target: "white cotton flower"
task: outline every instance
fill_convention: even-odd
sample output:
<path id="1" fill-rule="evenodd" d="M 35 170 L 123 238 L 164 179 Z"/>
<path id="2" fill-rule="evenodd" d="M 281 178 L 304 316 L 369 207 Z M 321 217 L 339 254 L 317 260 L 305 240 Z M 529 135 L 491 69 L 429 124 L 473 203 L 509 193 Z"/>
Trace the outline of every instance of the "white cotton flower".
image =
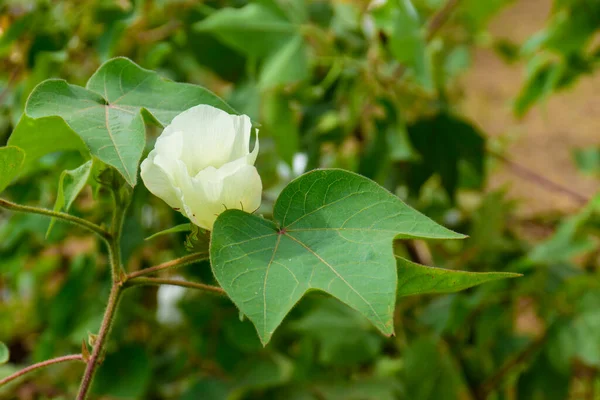
<path id="1" fill-rule="evenodd" d="M 262 183 L 257 170 L 254 166 L 259 148 L 258 137 L 251 153 L 249 149 L 251 133 L 251 119 L 245 115 L 231 115 L 219 109 L 206 105 L 199 105 L 185 111 L 174 118 L 156 141 L 155 147 L 141 165 L 141 177 L 149 191 L 186 216 L 195 224 L 202 228 L 211 230 L 218 215 L 227 209 L 241 209 L 248 212 L 253 212 L 261 205 Z"/>

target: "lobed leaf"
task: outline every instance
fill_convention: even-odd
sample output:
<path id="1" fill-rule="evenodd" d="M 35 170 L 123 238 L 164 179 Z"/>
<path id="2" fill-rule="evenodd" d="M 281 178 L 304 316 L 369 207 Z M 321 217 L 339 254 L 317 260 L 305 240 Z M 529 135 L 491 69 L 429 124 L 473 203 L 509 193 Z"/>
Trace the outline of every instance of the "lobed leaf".
<path id="1" fill-rule="evenodd" d="M 393 238 L 425 238 L 452 239 L 465 237 L 441 226 L 413 209 L 371 180 L 350 172 L 339 170 L 317 170 L 308 173 L 293 181 L 282 191 L 274 207 L 274 222 L 237 210 L 228 210 L 221 214 L 214 225 L 210 251 L 212 268 L 217 280 L 241 311 L 254 323 L 263 345 L 269 341 L 274 331 L 297 301 L 309 290 L 321 290 L 334 296 L 363 314 L 385 335 L 393 334 L 393 313 L 396 295 L 397 271 L 392 246 Z"/>
<path id="2" fill-rule="evenodd" d="M 145 128 L 142 113 L 145 109 L 160 125 L 166 125 L 178 114 L 193 106 L 200 104 L 208 104 L 222 109 L 228 112 L 236 112 L 223 101 L 211 92 L 199 86 L 169 81 L 161 77 L 156 73 L 142 68 L 126 58 L 115 58 L 102 65 L 89 80 L 85 88 L 70 84 L 62 80 L 48 80 L 43 82 L 34 89 L 29 98 L 25 110 L 27 115 L 34 118 L 40 118 L 57 116 L 63 119 L 67 126 L 81 137 L 93 155 L 119 171 L 130 185 L 136 185 L 138 165 L 145 145 Z"/>

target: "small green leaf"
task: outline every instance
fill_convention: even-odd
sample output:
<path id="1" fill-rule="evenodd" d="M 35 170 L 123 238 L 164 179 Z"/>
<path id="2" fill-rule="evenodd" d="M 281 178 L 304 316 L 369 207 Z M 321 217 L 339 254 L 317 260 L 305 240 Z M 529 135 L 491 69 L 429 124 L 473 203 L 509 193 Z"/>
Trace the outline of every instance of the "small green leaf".
<path id="1" fill-rule="evenodd" d="M 151 240 L 157 237 L 174 233 L 184 232 L 188 232 L 192 230 L 192 224 L 190 223 L 184 223 L 167 229 L 156 233 L 146 238 L 145 240 Z"/>
<path id="2" fill-rule="evenodd" d="M 287 42 L 297 31 L 295 26 L 263 5 L 259 4 L 249 4 L 239 9 L 225 8 L 214 13 L 194 26 L 197 30 L 213 33 L 219 40 L 240 52 L 252 57 L 262 57 L 266 56 Z"/>
<path id="3" fill-rule="evenodd" d="M 398 198 L 367 178 L 343 170 L 317 170 L 308 173 L 293 181 L 282 191 L 274 207 L 274 222 L 237 210 L 228 210 L 221 214 L 215 223 L 211 238 L 211 263 L 215 277 L 240 310 L 254 323 L 263 344 L 269 341 L 274 331 L 297 301 L 309 290 L 320 290 L 330 294 L 362 313 L 385 335 L 393 334 L 393 313 L 396 295 L 397 271 L 392 246 L 393 238 L 420 238 L 455 239 L 464 237 L 445 228 L 409 207 Z"/>
<path id="4" fill-rule="evenodd" d="M 482 273 L 462 271 L 450 270 L 426 266 L 415 263 L 400 257 L 396 257 L 398 268 L 398 284 L 397 293 L 399 297 L 421 294 L 437 294 L 457 292 L 462 290 L 488 282 L 501 279 L 519 277 L 521 274 L 501 272 L 482 272 Z"/>
<path id="5" fill-rule="evenodd" d="M 90 176 L 91 169 L 94 161 L 90 160 L 73 170 L 69 170 L 63 171 L 60 177 L 58 191 L 54 207 L 54 211 L 62 211 L 67 212 L 78 195 L 85 186 Z M 46 235 L 48 237 L 57 219 L 52 218 L 49 225 Z"/>
<path id="6" fill-rule="evenodd" d="M 35 119 L 23 114 L 8 141 L 8 145 L 16 146 L 24 150 L 27 155 L 23 168 L 26 172 L 34 167 L 40 158 L 48 154 L 60 151 L 67 151 L 72 150 L 79 151 L 87 160 L 90 156 L 90 152 L 83 140 L 68 126 L 64 122 L 61 118 L 55 116 Z"/>
<path id="7" fill-rule="evenodd" d="M 298 124 L 288 100 L 285 96 L 278 91 L 272 91 L 264 96 L 262 112 L 265 129 L 268 135 L 274 138 L 277 154 L 287 163 L 291 166 L 294 155 L 298 152 L 299 146 L 299 137 Z"/>
<path id="8" fill-rule="evenodd" d="M 0 193 L 17 177 L 21 170 L 25 159 L 25 152 L 19 148 L 14 146 L 10 146 L 6 147 L 0 148 Z"/>
<path id="9" fill-rule="evenodd" d="M 48 80 L 43 82 L 34 89 L 29 98 L 26 107 L 26 113 L 33 118 L 58 116 L 83 139 L 93 155 L 119 171 L 131 186 L 136 185 L 138 165 L 145 145 L 145 129 L 142 111 L 146 111 L 161 125 L 166 125 L 178 114 L 198 104 L 208 104 L 233 113 L 233 109 L 211 92 L 199 86 L 168 81 L 154 72 L 142 68 L 126 58 L 115 58 L 102 65 L 89 80 L 85 88 L 69 84 L 62 80 Z"/>
<path id="10" fill-rule="evenodd" d="M 432 88 L 431 68 L 426 50 L 426 40 L 419 16 L 414 6 L 410 0 L 390 0 L 383 6 L 377 8 L 372 12 L 377 26 L 389 36 L 388 46 L 392 54 L 402 66 L 407 67 L 414 75 L 417 81 L 424 87 L 428 89 Z"/>
<path id="11" fill-rule="evenodd" d="M 597 249 L 597 241 L 592 233 L 586 232 L 584 228 L 594 215 L 600 214 L 600 194 L 598 194 L 578 213 L 567 218 L 562 221 L 554 234 L 534 247 L 528 254 L 528 258 L 535 263 L 544 263 L 548 264 L 565 262 L 567 263 L 574 258 Z"/>
<path id="12" fill-rule="evenodd" d="M 259 79 L 259 86 L 264 89 L 284 84 L 301 81 L 307 78 L 309 73 L 306 49 L 302 36 L 298 35 L 289 40 L 288 42 L 270 56 L 265 62 L 262 68 Z"/>
<path id="13" fill-rule="evenodd" d="M 0 342 L 0 365 L 7 363 L 9 359 L 9 350 L 7 346 L 2 342 Z"/>

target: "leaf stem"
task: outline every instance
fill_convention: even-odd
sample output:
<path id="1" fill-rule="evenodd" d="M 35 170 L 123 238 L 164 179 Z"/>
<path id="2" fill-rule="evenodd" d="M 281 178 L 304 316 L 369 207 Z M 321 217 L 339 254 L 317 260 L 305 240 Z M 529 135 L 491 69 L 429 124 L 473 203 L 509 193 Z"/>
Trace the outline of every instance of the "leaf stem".
<path id="1" fill-rule="evenodd" d="M 216 293 L 221 295 L 225 295 L 225 292 L 222 288 L 205 284 L 186 281 L 173 279 L 149 278 L 143 277 L 139 277 L 131 280 L 127 282 L 127 287 L 139 286 L 144 285 L 170 285 L 196 289 Z"/>
<path id="2" fill-rule="evenodd" d="M 82 354 L 75 354 L 71 355 L 63 356 L 43 361 L 29 366 L 11 375 L 0 380 L 0 387 L 28 373 L 37 369 L 43 368 L 51 365 L 71 361 L 80 361 L 84 362 Z"/>
<path id="3" fill-rule="evenodd" d="M 11 202 L 4 199 L 0 199 L 0 207 L 11 211 L 36 214 L 43 215 L 59 219 L 72 224 L 77 225 L 94 233 L 101 237 L 106 242 L 111 239 L 111 234 L 99 226 L 89 221 L 69 214 L 36 207 L 22 205 Z"/>
<path id="4" fill-rule="evenodd" d="M 204 252 L 199 252 L 176 259 L 145 269 L 134 272 L 128 274 L 125 281 L 154 273 L 160 271 L 177 267 L 188 265 L 192 263 L 208 259 L 208 253 Z"/>
<path id="5" fill-rule="evenodd" d="M 104 316 L 93 350 L 84 373 L 76 400 L 85 400 L 91 386 L 96 370 L 99 365 L 99 361 L 107 339 L 113 324 L 117 308 L 123 289 L 122 285 L 118 283 L 113 283 L 110 294 L 107 307 Z"/>

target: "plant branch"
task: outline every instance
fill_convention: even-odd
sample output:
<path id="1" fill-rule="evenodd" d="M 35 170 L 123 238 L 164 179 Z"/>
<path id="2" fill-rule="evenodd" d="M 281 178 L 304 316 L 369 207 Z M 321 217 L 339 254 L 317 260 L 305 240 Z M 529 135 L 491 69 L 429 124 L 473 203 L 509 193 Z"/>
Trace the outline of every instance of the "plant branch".
<path id="1" fill-rule="evenodd" d="M 28 373 L 37 369 L 43 368 L 51 365 L 71 361 L 81 361 L 85 363 L 81 354 L 71 355 L 63 356 L 40 362 L 27 367 L 7 377 L 0 380 L 0 387 Z"/>
<path id="2" fill-rule="evenodd" d="M 208 254 L 204 252 L 199 252 L 176 259 L 145 269 L 134 272 L 127 275 L 126 281 L 135 278 L 142 276 L 151 274 L 160 271 L 177 267 L 188 265 L 192 263 L 208 259 Z"/>
<path id="3" fill-rule="evenodd" d="M 448 21 L 454 10 L 459 4 L 460 0 L 449 0 L 437 13 L 432 16 L 428 25 L 426 37 L 427 42 L 431 41 L 433 38 L 447 21 Z"/>
<path id="4" fill-rule="evenodd" d="M 48 209 L 22 205 L 11 202 L 4 199 L 0 199 L 0 207 L 11 211 L 37 214 L 59 219 L 66 222 L 79 226 L 92 232 L 101 237 L 104 241 L 108 241 L 111 238 L 111 234 L 99 226 L 86 220 L 66 213 L 53 211 Z"/>
<path id="5" fill-rule="evenodd" d="M 583 206 L 591 200 L 583 195 L 557 183 L 531 170 L 524 166 L 513 161 L 498 153 L 488 149 L 487 152 L 507 165 L 512 171 L 514 173 L 522 178 L 530 181 L 547 190 L 561 193 L 566 195 Z"/>
<path id="6" fill-rule="evenodd" d="M 127 287 L 139 286 L 144 285 L 170 285 L 196 289 L 216 293 L 221 295 L 225 295 L 225 292 L 222 288 L 205 284 L 173 279 L 150 278 L 142 277 L 138 277 L 127 282 Z"/>
<path id="7" fill-rule="evenodd" d="M 130 195 L 120 195 L 118 184 L 114 184 L 112 188 L 113 204 L 114 205 L 111 228 L 110 238 L 108 241 L 109 260 L 111 268 L 112 284 L 107 306 L 95 343 L 80 385 L 77 400 L 85 400 L 90 389 L 112 327 L 122 293 L 124 289 L 123 284 L 126 278 L 122 264 L 120 243 L 125 215 L 130 199 Z"/>
<path id="8" fill-rule="evenodd" d="M 108 336 L 112 327 L 118 304 L 122 293 L 123 287 L 118 283 L 113 283 L 110 294 L 107 307 L 104 316 L 93 350 L 84 373 L 77 398 L 77 400 L 86 400 L 90 388 L 96 371 L 99 364 L 99 360 L 101 356 Z"/>

